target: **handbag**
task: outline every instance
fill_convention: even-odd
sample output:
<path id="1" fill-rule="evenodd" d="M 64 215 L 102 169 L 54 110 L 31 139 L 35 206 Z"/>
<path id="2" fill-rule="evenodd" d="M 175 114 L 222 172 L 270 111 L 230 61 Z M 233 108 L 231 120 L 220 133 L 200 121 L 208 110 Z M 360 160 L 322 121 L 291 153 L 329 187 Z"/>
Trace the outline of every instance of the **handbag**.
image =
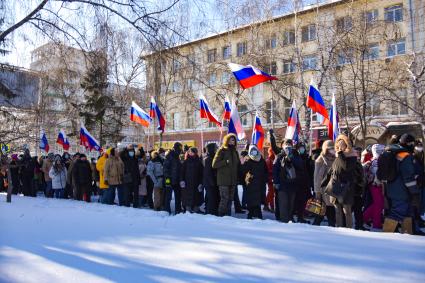
<path id="1" fill-rule="evenodd" d="M 320 200 L 319 199 L 311 198 L 307 201 L 306 205 L 305 210 L 316 215 L 323 216 L 326 214 L 326 204 Z"/>
<path id="2" fill-rule="evenodd" d="M 350 189 L 350 183 L 348 182 L 342 182 L 336 178 L 332 178 L 327 187 L 325 193 L 337 199 L 339 203 L 344 203 L 344 200 L 346 196 Z"/>

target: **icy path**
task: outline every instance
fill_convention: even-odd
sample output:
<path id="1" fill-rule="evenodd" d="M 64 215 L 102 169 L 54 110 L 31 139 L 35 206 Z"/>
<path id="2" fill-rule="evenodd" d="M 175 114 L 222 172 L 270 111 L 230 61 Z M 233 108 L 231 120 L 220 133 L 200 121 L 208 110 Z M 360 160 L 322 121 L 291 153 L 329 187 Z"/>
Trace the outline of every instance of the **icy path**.
<path id="1" fill-rule="evenodd" d="M 97 203 L 87 204 L 74 201 L 37 198 L 14 197 L 11 204 L 5 203 L 5 195 L 0 195 L 0 282 L 198 282 L 423 282 L 425 275 L 425 238 L 407 235 L 374 233 L 297 224 L 284 224 L 269 220 L 261 221 L 257 220 L 251 221 L 227 217 L 221 218 L 199 215 L 181 215 L 170 217 L 153 211 L 102 205 Z"/>

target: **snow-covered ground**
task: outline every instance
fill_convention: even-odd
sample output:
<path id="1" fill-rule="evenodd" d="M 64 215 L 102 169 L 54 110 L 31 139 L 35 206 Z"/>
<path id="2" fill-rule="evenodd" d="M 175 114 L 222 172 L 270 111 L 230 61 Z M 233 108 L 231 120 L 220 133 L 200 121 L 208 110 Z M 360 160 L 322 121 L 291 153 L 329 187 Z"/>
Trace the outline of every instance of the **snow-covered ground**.
<path id="1" fill-rule="evenodd" d="M 209 216 L 189 214 L 168 217 L 164 213 L 147 210 L 55 199 L 14 197 L 12 203 L 6 203 L 4 193 L 0 198 L 0 282 L 203 282 L 425 282 L 425 241 L 423 237 L 397 234 L 375 233 L 298 224 L 284 224 L 269 220 L 247 220 L 228 217 L 220 218 Z"/>

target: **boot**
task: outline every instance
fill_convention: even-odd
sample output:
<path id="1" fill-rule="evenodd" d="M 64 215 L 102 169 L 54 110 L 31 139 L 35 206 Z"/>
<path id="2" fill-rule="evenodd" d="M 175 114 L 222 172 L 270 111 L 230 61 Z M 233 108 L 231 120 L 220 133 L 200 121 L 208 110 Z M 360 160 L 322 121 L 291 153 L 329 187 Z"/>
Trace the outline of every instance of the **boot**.
<path id="1" fill-rule="evenodd" d="M 394 232 L 398 224 L 399 223 L 395 220 L 389 218 L 385 218 L 385 220 L 383 226 L 383 232 L 387 232 L 392 233 Z"/>
<path id="2" fill-rule="evenodd" d="M 413 234 L 412 223 L 412 218 L 410 217 L 406 217 L 405 219 L 404 217 L 402 224 L 401 223 L 402 232 L 405 233 L 412 235 Z"/>

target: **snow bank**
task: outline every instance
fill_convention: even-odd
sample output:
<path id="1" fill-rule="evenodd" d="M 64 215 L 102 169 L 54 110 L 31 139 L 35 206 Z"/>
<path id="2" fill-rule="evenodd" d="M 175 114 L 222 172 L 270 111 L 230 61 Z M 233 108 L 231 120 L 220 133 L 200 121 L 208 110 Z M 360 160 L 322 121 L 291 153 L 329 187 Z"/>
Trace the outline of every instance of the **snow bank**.
<path id="1" fill-rule="evenodd" d="M 228 217 L 221 218 L 199 215 L 180 215 L 172 217 L 154 211 L 103 205 L 96 203 L 88 204 L 74 201 L 39 198 L 14 197 L 12 203 L 5 203 L 5 195 L 0 195 L 0 282 L 248 282 L 422 282 L 425 277 L 425 242 L 423 237 L 406 235 L 375 233 L 298 224 L 284 224 L 269 220 L 247 220 Z"/>

